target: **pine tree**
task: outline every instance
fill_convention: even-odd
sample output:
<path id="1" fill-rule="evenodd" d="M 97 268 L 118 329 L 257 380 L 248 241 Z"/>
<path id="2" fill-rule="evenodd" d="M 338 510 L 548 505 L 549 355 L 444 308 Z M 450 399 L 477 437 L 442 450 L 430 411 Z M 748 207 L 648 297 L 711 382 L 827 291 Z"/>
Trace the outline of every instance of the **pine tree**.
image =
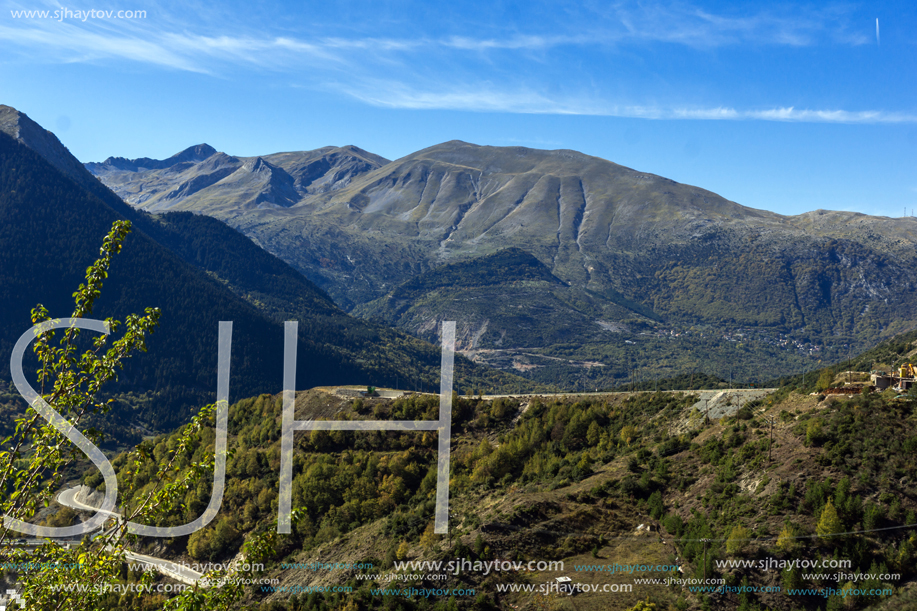
<path id="1" fill-rule="evenodd" d="M 801 588 L 803 582 L 797 568 L 793 567 L 789 567 L 783 570 L 781 579 L 783 590 L 787 595 L 791 595 L 789 591 Z"/>
<path id="2" fill-rule="evenodd" d="M 830 498 L 823 510 L 816 528 L 816 533 L 821 537 L 842 533 L 844 529 L 836 510 Z"/>
<path id="3" fill-rule="evenodd" d="M 440 536 L 434 533 L 434 527 L 432 523 L 429 523 L 426 528 L 420 539 L 420 544 L 425 548 L 432 548 L 440 540 Z"/>
<path id="4" fill-rule="evenodd" d="M 823 437 L 822 423 L 819 418 L 813 418 L 809 420 L 806 431 L 806 446 L 816 446 L 822 441 Z"/>
<path id="5" fill-rule="evenodd" d="M 589 426 L 586 437 L 589 446 L 594 447 L 598 445 L 601 439 L 602 434 L 602 430 L 600 426 L 594 421 L 592 421 Z"/>
<path id="6" fill-rule="evenodd" d="M 657 609 L 656 603 L 649 602 L 648 598 L 644 601 L 640 601 L 633 607 L 628 610 L 631 611 L 653 611 Z"/>
<path id="7" fill-rule="evenodd" d="M 794 533 L 792 528 L 789 524 L 785 524 L 782 531 L 778 537 L 776 546 L 779 551 L 789 553 L 796 549 L 797 543 L 794 537 Z"/>
<path id="8" fill-rule="evenodd" d="M 475 539 L 475 545 L 474 549 L 475 555 L 479 558 L 483 556 L 484 552 L 485 544 L 484 540 L 480 532 Z"/>
<path id="9" fill-rule="evenodd" d="M 749 543 L 750 535 L 749 531 L 747 528 L 740 526 L 735 526 L 732 530 L 726 544 L 727 553 L 731 554 L 735 554 L 742 551 Z"/>

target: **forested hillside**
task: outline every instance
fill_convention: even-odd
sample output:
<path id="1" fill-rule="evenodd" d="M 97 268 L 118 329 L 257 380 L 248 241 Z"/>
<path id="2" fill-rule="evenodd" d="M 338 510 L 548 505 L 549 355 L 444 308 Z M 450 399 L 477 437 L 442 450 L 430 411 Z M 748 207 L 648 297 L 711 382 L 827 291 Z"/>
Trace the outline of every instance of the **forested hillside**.
<path id="1" fill-rule="evenodd" d="M 842 399 L 803 395 L 788 388 L 707 424 L 689 394 L 647 393 L 561 400 L 531 397 L 490 401 L 454 397 L 450 537 L 432 534 L 436 456 L 435 437 L 428 433 L 364 432 L 316 432 L 296 437 L 293 499 L 305 516 L 279 544 L 264 576 L 278 578 L 287 593 L 254 587 L 248 594 L 249 608 L 305 610 L 359 609 L 564 609 L 566 598 L 505 592 L 506 584 L 541 584 L 565 575 L 582 584 L 633 584 L 632 592 L 613 594 L 585 593 L 575 596 L 577 608 L 626 610 L 647 599 L 659 609 L 823 610 L 907 607 L 915 592 L 917 484 L 910 458 L 917 450 L 917 395 L 896 399 L 894 391 Z M 231 407 L 229 488 L 217 523 L 168 547 L 170 557 L 201 561 L 230 558 L 249 532 L 274 528 L 281 397 L 263 395 Z M 385 584 L 371 574 L 400 573 L 393 566 L 397 560 L 452 560 L 564 560 L 564 569 L 530 573 L 514 571 L 449 575 L 446 582 L 414 579 L 398 586 L 475 589 L 475 596 L 417 598 L 377 593 Z M 300 413 L 342 419 L 434 419 L 438 408 L 436 396 L 347 400 L 321 390 L 298 394 Z M 706 578 L 734 589 L 713 593 L 685 586 L 664 587 L 634 580 L 648 578 Z M 162 523 L 188 521 L 206 505 L 210 487 L 198 487 L 183 498 L 184 513 Z M 128 473 L 130 462 L 123 456 L 115 461 L 121 478 L 139 490 L 153 485 L 152 473 Z M 321 571 L 289 567 L 288 563 L 370 563 L 374 569 Z M 812 561 L 850 560 L 842 572 L 786 568 L 801 559 Z M 602 567 L 615 564 L 680 565 L 681 571 L 612 572 Z M 289 594 L 300 587 L 338 585 L 354 588 L 350 593 Z M 144 443 L 146 453 L 165 457 L 171 441 L 164 437 Z M 206 437 L 185 456 L 191 462 L 204 459 L 213 437 Z M 886 591 L 882 594 L 856 595 L 853 589 Z M 777 569 L 760 570 L 760 561 L 776 563 Z M 100 478 L 88 472 L 86 482 L 95 486 Z"/>

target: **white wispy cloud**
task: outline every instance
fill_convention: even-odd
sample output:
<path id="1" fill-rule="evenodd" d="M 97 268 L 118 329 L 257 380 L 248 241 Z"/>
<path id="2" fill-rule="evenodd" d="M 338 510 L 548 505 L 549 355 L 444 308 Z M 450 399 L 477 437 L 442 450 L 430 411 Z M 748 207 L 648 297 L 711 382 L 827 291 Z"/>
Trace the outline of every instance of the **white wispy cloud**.
<path id="1" fill-rule="evenodd" d="M 837 109 L 828 110 L 796 109 L 791 107 L 762 110 L 751 110 L 744 113 L 747 118 L 776 121 L 801 122 L 850 123 L 917 123 L 917 115 L 913 114 L 875 110 L 857 111 L 852 111 Z"/>
<path id="2" fill-rule="evenodd" d="M 373 37 L 354 39 L 332 37 L 330 38 L 321 38 L 319 44 L 325 48 L 332 49 L 382 51 L 388 52 L 395 51 L 403 52 L 416 50 L 425 46 L 429 45 L 429 41 L 422 39 L 398 40 L 400 39 L 379 38 Z"/>
<path id="3" fill-rule="evenodd" d="M 13 20 L 0 27 L 0 42 L 31 57 L 64 62 L 93 62 L 117 60 L 226 77 L 246 68 L 276 73 L 381 108 L 571 115 L 594 115 L 664 120 L 743 120 L 836 123 L 917 123 L 915 114 L 886 111 L 782 107 L 738 108 L 722 105 L 699 106 L 631 105 L 609 103 L 601 85 L 570 85 L 581 90 L 556 93 L 552 79 L 525 63 L 529 56 L 552 58 L 551 53 L 538 53 L 562 46 L 579 46 L 589 51 L 625 44 L 673 43 L 693 47 L 715 47 L 745 43 L 802 46 L 829 40 L 846 44 L 868 42 L 872 34 L 852 34 L 845 8 L 777 9 L 739 16 L 711 12 L 690 4 L 672 4 L 620 2 L 580 11 L 556 34 L 509 33 L 505 35 L 420 37 L 301 37 L 292 32 L 272 36 L 256 33 L 224 33 L 190 31 L 162 30 L 152 20 L 68 22 L 61 23 L 44 20 Z"/>
<path id="4" fill-rule="evenodd" d="M 113 34 L 102 31 L 91 31 L 67 24 L 58 24 L 51 28 L 39 27 L 27 28 L 0 26 L 0 40 L 17 46 L 23 50 L 29 49 L 34 53 L 33 57 L 51 56 L 55 60 L 67 63 L 88 62 L 114 58 L 186 71 L 204 73 L 208 71 L 200 62 L 157 42 L 134 36 Z"/>
<path id="5" fill-rule="evenodd" d="M 676 107 L 632 105 L 613 105 L 581 98 L 555 99 L 540 93 L 528 90 L 508 91 L 502 90 L 489 83 L 467 83 L 450 89 L 430 90 L 415 89 L 403 83 L 373 79 L 358 83 L 326 82 L 326 88 L 347 95 L 367 104 L 380 107 L 415 110 L 451 110 L 481 112 L 498 112 L 528 114 L 581 115 L 660 120 L 719 120 L 734 121 L 749 120 L 789 122 L 861 124 L 917 123 L 917 114 L 911 114 L 878 110 L 852 111 L 840 109 L 797 109 L 793 107 L 781 107 L 761 109 L 738 109 L 724 106 L 712 107 Z"/>
<path id="6" fill-rule="evenodd" d="M 746 43 L 803 46 L 826 40 L 858 45 L 871 41 L 871 32 L 851 33 L 844 8 L 798 9 L 739 16 L 717 14 L 690 4 L 665 5 L 652 2 L 620 2 L 598 9 L 584 10 L 549 34 L 499 30 L 489 36 L 447 35 L 440 37 L 328 37 L 266 36 L 262 33 L 188 33 L 174 30 L 175 19 L 160 5 L 147 19 L 111 22 L 100 20 L 59 22 L 39 19 L 16 19 L 0 29 L 0 40 L 49 56 L 56 51 L 60 55 L 75 52 L 63 61 L 106 58 L 117 58 L 199 72 L 214 72 L 220 68 L 206 62 L 215 60 L 264 65 L 271 62 L 257 54 L 277 53 L 271 60 L 275 65 L 289 65 L 304 57 L 344 63 L 355 53 L 362 53 L 362 61 L 384 61 L 390 54 L 469 53 L 540 51 L 571 45 L 598 48 L 628 44 L 670 43 L 699 48 L 719 47 Z M 57 10 L 56 2 L 42 2 L 47 9 Z M 30 8 L 16 5 L 15 10 Z"/>
<path id="7" fill-rule="evenodd" d="M 536 35 L 515 35 L 505 38 L 476 38 L 460 36 L 452 36 L 439 40 L 427 42 L 431 45 L 458 50 L 481 52 L 503 49 L 510 50 L 540 50 L 562 45 L 600 44 L 606 40 L 602 36 L 580 34 L 582 35 L 554 35 L 550 36 Z"/>
<path id="8" fill-rule="evenodd" d="M 310 65 L 346 64 L 345 58 L 323 44 L 303 41 L 287 37 L 266 38 L 223 36 L 214 37 L 202 35 L 168 33 L 161 37 L 161 46 L 180 51 L 185 57 L 194 58 L 204 64 L 208 59 L 221 62 L 213 66 L 215 71 L 221 70 L 220 63 L 231 65 L 249 65 L 278 70 L 287 70 L 292 63 L 302 68 Z"/>
<path id="9" fill-rule="evenodd" d="M 472 86 L 458 86 L 449 90 L 421 90 L 399 82 L 376 79 L 366 79 L 359 82 L 349 81 L 330 81 L 325 84 L 325 89 L 344 94 L 367 104 L 380 107 L 419 110 L 454 110 L 540 114 L 599 114 L 585 111 L 586 107 L 581 104 L 574 106 L 561 101 L 551 99 L 533 91 L 502 91 L 488 83 L 477 83 Z"/>
<path id="10" fill-rule="evenodd" d="M 772 8 L 748 15 L 736 16 L 717 14 L 694 5 L 685 3 L 664 4 L 653 2 L 621 2 L 610 6 L 605 14 L 605 23 L 620 23 L 623 30 L 617 30 L 612 26 L 607 34 L 615 42 L 624 42 L 629 40 L 666 42 L 701 48 L 717 47 L 744 44 L 790 46 L 808 46 L 823 42 L 858 45 L 870 42 L 870 34 L 852 29 L 849 9 L 842 5 L 826 5 L 816 9 L 794 6 L 782 9 Z"/>
<path id="11" fill-rule="evenodd" d="M 0 25 L 0 40 L 29 53 L 30 60 L 43 57 L 51 61 L 70 63 L 106 60 L 120 60 L 199 73 L 218 74 L 233 66 L 247 65 L 278 70 L 287 70 L 294 65 L 301 69 L 311 64 L 324 66 L 333 65 L 343 66 L 349 63 L 344 55 L 335 51 L 337 45 L 304 41 L 286 37 L 264 38 L 248 36 L 210 36 L 197 34 L 141 31 L 131 26 L 123 27 L 118 31 L 94 24 L 89 27 L 67 23 L 52 22 L 31 27 L 15 27 Z"/>

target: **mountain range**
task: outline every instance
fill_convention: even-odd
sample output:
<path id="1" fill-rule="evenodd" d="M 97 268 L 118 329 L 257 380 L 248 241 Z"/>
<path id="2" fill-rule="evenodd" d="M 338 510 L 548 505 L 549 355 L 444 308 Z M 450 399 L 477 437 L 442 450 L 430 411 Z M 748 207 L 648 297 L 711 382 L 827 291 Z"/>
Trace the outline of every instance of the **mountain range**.
<path id="1" fill-rule="evenodd" d="M 234 321 L 230 392 L 235 398 L 279 390 L 282 373 L 283 320 L 299 320 L 299 365 L 296 382 L 304 387 L 332 384 L 400 385 L 421 391 L 438 389 L 440 349 L 404 333 L 347 315 L 321 290 L 295 270 L 219 220 L 183 212 L 156 216 L 131 208 L 81 166 L 57 138 L 14 109 L 0 105 L 0 271 L 0 362 L 8 362 L 12 345 L 30 325 L 29 311 L 41 302 L 53 316 L 68 316 L 73 308 L 71 295 L 98 254 L 102 239 L 116 219 L 131 220 L 134 229 L 114 261 L 92 318 L 122 317 L 150 306 L 162 309 L 161 327 L 149 339 L 149 352 L 130 360 L 115 385 L 127 418 L 149 430 L 167 430 L 185 421 L 193 410 L 213 400 L 216 377 L 216 341 L 219 320 Z M 481 367 L 461 358 L 456 361 L 457 388 L 469 387 L 472 380 L 509 390 L 532 386 L 529 381 Z M 181 157 L 190 164 L 209 151 L 202 148 Z"/>
<path id="2" fill-rule="evenodd" d="M 760 380 L 813 366 L 817 360 L 835 359 L 917 325 L 913 294 L 917 220 L 821 210 L 789 217 L 746 207 L 711 192 L 573 151 L 481 146 L 451 140 L 390 162 L 352 146 L 237 158 L 200 144 L 164 161 L 113 159 L 85 166 L 133 207 L 157 212 L 181 210 L 220 218 L 304 274 L 347 311 L 396 325 L 426 339 L 446 315 L 458 320 L 459 347 L 471 357 L 545 381 L 606 385 L 628 379 L 636 368 L 653 377 L 706 368 L 710 374 Z M 532 255 L 553 279 L 541 287 L 504 276 L 503 285 L 452 286 L 434 276 L 510 248 Z M 436 290 L 423 292 L 410 287 L 417 279 Z"/>
<path id="3" fill-rule="evenodd" d="M 353 147 L 235 159 L 200 144 L 166 160 L 112 159 L 88 168 L 117 189 L 133 189 L 156 214 L 128 205 L 80 165 L 57 139 L 11 107 L 0 109 L 0 363 L 26 327 L 29 309 L 41 301 L 55 317 L 69 315 L 71 295 L 114 219 L 129 219 L 135 227 L 113 265 L 93 317 L 122 316 L 150 305 L 163 309 L 162 326 L 120 375 L 112 418 L 117 425 L 143 424 L 142 455 L 166 457 L 182 432 L 157 436 L 214 396 L 217 322 L 234 320 L 227 494 L 213 523 L 189 537 L 135 542 L 143 552 L 176 561 L 231 562 L 251 533 L 275 530 L 280 451 L 282 320 L 300 320 L 298 387 L 411 381 L 433 389 L 440 371 L 437 322 L 458 319 L 462 352 L 529 379 L 456 359 L 457 387 L 512 390 L 516 397 L 457 397 L 452 408 L 449 536 L 435 535 L 433 524 L 439 454 L 434 436 L 418 431 L 319 431 L 296 437 L 292 498 L 302 513 L 291 534 L 278 537 L 262 575 L 277 585 L 249 587 L 237 608 L 321 611 L 328 608 L 482 609 L 572 606 L 583 609 L 907 609 L 915 607 L 917 492 L 911 458 L 917 449 L 917 390 L 825 396 L 824 391 L 871 370 L 892 370 L 917 358 L 917 337 L 912 310 L 913 221 L 822 211 L 790 218 L 745 208 L 704 191 L 570 152 L 497 149 L 451 142 L 391 163 Z M 571 385 L 629 379 L 641 390 L 655 387 L 633 369 L 676 372 L 704 359 L 710 369 L 675 380 L 680 388 L 704 384 L 712 372 L 741 366 L 769 377 L 792 370 L 778 390 L 542 396 L 518 393 L 548 379 Z M 438 397 L 411 393 L 394 399 L 316 388 L 298 392 L 299 417 L 399 421 L 436 413 Z M 408 595 L 388 577 L 401 561 L 441 562 L 460 558 L 481 561 L 562 561 L 538 572 L 463 570 L 407 578 L 411 588 L 430 588 L 431 597 Z M 124 453 L 111 460 L 127 494 L 141 495 L 157 477 Z M 850 350 L 836 344 L 842 331 L 848 344 L 896 334 L 845 363 L 800 375 L 801 365 Z M 208 503 L 209 487 L 192 485 L 161 520 L 193 520 Z M 679 579 L 723 579 L 715 596 L 696 587 L 650 584 L 677 563 Z M 128 598 L 112 591 L 105 608 L 162 607 L 164 597 Z M 843 573 L 805 573 L 799 558 L 848 560 Z M 15 398 L 0 387 L 0 437 L 9 431 Z M 538 595 L 536 585 L 575 582 L 577 597 Z M 213 448 L 205 435 L 191 441 L 191 455 L 205 455 Z M 764 558 L 797 563 L 795 569 L 759 570 Z M 98 491 L 103 479 L 91 468 L 80 481 Z M 208 179 L 202 168 L 221 165 L 230 173 Z M 442 595 L 443 588 L 475 592 L 475 597 Z M 708 401 L 720 401 L 724 411 L 710 413 Z M 323 588 L 346 585 L 346 596 Z"/>

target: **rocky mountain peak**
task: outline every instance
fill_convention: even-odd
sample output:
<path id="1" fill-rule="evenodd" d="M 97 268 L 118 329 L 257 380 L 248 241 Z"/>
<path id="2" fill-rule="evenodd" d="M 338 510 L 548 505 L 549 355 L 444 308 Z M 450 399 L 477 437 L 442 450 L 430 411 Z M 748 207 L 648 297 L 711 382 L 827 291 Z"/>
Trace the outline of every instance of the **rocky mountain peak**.
<path id="1" fill-rule="evenodd" d="M 187 161 L 198 162 L 204 160 L 218 152 L 215 148 L 205 143 L 201 143 L 187 148 L 166 160 L 176 163 Z"/>
<path id="2" fill-rule="evenodd" d="M 101 186 L 98 182 L 69 151 L 52 132 L 43 128 L 25 114 L 10 106 L 0 105 L 0 130 L 29 147 L 43 157 L 58 170 L 80 185 L 91 190 L 96 190 Z"/>
<path id="3" fill-rule="evenodd" d="M 276 169 L 273 165 L 269 163 L 259 156 L 248 160 L 242 166 L 243 171 L 255 173 L 271 172 Z"/>

